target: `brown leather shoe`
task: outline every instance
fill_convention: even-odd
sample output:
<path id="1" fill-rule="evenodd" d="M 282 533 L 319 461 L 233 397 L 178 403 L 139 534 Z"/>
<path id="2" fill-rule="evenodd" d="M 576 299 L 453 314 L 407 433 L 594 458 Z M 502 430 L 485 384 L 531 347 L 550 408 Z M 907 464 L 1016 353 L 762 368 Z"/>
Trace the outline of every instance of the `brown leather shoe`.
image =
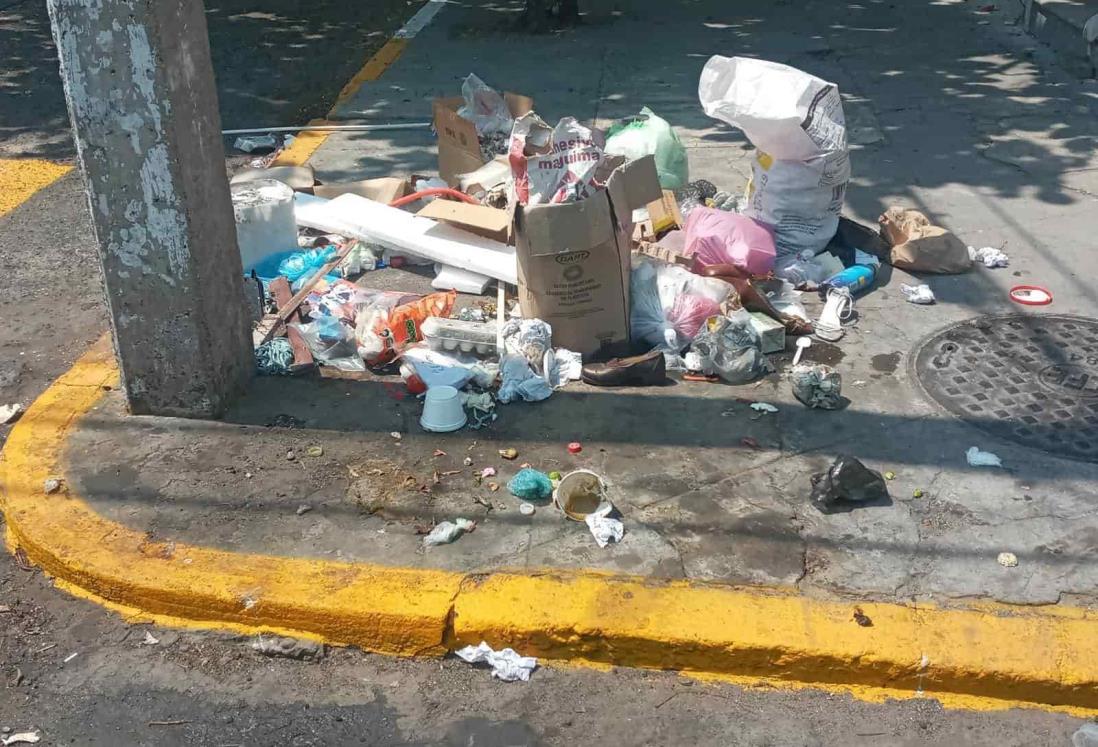
<path id="1" fill-rule="evenodd" d="M 646 354 L 627 358 L 613 359 L 604 363 L 590 363 L 582 367 L 582 381 L 590 385 L 611 387 L 618 386 L 643 386 L 663 384 L 666 380 L 665 360 L 661 351 L 654 350 Z"/>

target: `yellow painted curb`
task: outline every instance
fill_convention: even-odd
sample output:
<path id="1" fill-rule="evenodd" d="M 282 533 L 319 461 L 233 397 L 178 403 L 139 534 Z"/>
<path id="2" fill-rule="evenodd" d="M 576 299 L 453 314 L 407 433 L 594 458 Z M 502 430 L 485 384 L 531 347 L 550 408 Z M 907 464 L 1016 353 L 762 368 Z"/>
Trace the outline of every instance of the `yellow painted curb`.
<path id="1" fill-rule="evenodd" d="M 51 184 L 72 170 L 73 166 L 37 159 L 0 159 L 0 184 L 4 187 L 0 194 L 0 217 L 16 208 L 40 190 Z"/>
<path id="2" fill-rule="evenodd" d="M 436 655 L 481 640 L 559 662 L 671 669 L 743 682 L 764 680 L 780 686 L 843 689 L 864 698 L 931 696 L 948 705 L 983 708 L 1029 705 L 1081 715 L 1098 712 L 1098 613 L 1081 608 L 987 606 L 957 609 L 859 602 L 873 626 L 863 628 L 852 619 L 853 603 L 799 597 L 790 590 L 743 589 L 681 581 L 660 581 L 588 571 L 547 571 L 470 574 L 234 553 L 151 538 L 98 516 L 70 487 L 47 496 L 44 480 L 64 477 L 66 436 L 119 378 L 106 337 L 38 399 L 15 425 L 0 458 L 0 505 L 8 521 L 8 542 L 57 579 L 59 586 L 135 617 L 171 624 L 255 632 L 268 630 L 398 655 Z"/>

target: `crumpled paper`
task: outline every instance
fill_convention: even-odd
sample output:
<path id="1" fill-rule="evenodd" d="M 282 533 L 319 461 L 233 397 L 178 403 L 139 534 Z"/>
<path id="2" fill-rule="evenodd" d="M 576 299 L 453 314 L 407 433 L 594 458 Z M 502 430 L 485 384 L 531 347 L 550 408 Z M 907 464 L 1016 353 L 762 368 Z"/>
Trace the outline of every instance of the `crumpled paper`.
<path id="1" fill-rule="evenodd" d="M 966 452 L 966 461 L 971 466 L 980 466 L 1003 467 L 1002 462 L 999 456 L 991 452 L 982 451 L 977 446 L 972 446 Z"/>
<path id="2" fill-rule="evenodd" d="M 505 648 L 497 652 L 490 647 L 487 643 L 482 641 L 478 646 L 467 646 L 454 652 L 458 657 L 471 664 L 486 663 L 491 666 L 493 676 L 503 681 L 509 682 L 518 681 L 529 681 L 531 673 L 537 668 L 537 658 L 521 656 L 511 648 Z"/>
<path id="3" fill-rule="evenodd" d="M 546 399 L 552 395 L 553 389 L 545 379 L 535 373 L 525 358 L 519 355 L 505 354 L 500 361 L 501 383 L 497 396 L 499 402 L 506 404 L 520 400 L 532 402 Z"/>
<path id="4" fill-rule="evenodd" d="M 612 541 L 616 543 L 621 542 L 624 534 L 624 525 L 620 520 L 608 517 L 614 510 L 614 506 L 610 502 L 605 502 L 593 512 L 587 515 L 584 520 L 600 548 L 604 548 Z"/>
<path id="5" fill-rule="evenodd" d="M 934 304 L 936 301 L 934 294 L 927 284 L 913 285 L 902 284 L 900 287 L 901 291 L 904 296 L 906 301 L 915 304 L 925 305 Z"/>
<path id="6" fill-rule="evenodd" d="M 451 543 L 466 533 L 471 532 L 476 528 L 476 522 L 462 518 L 457 518 L 454 522 L 446 521 L 441 522 L 434 527 L 430 533 L 425 536 L 423 541 L 425 546 L 432 546 Z"/>
<path id="7" fill-rule="evenodd" d="M 972 261 L 980 262 L 989 268 L 1007 267 L 1009 264 L 1009 256 L 1000 250 L 993 247 L 983 247 L 978 249 L 969 245 L 968 250 L 969 256 Z"/>
<path id="8" fill-rule="evenodd" d="M 549 324 L 539 319 L 512 319 L 505 323 L 501 333 L 504 343 L 504 351 L 509 354 L 521 356 L 537 371 L 541 369 L 546 351 L 551 350 L 552 329 Z"/>

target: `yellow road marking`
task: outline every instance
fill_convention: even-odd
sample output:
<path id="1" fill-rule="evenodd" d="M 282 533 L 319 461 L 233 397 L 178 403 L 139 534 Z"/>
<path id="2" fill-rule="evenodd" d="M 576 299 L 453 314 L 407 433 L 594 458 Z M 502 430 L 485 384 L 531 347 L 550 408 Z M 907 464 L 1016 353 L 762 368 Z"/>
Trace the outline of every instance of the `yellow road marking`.
<path id="1" fill-rule="evenodd" d="M 45 479 L 66 476 L 65 444 L 70 432 L 119 380 L 108 338 L 104 338 L 36 401 L 14 427 L 0 457 L 0 505 L 7 519 L 9 549 L 20 548 L 67 590 L 121 612 L 128 619 L 253 633 L 268 630 L 397 655 L 440 655 L 459 646 L 484 640 L 563 664 L 677 669 L 697 677 L 849 692 L 868 701 L 892 697 L 932 697 L 951 707 L 990 709 L 1029 706 L 1081 715 L 1098 714 L 1098 612 L 1076 607 L 1017 607 L 990 604 L 962 609 L 858 602 L 873 627 L 862 627 L 852 620 L 853 603 L 804 597 L 792 589 L 750 589 L 614 575 L 600 572 L 548 570 L 472 574 L 237 553 L 157 539 L 99 516 L 66 480 L 62 493 L 44 494 Z"/>
<path id="2" fill-rule="evenodd" d="M 49 185 L 72 170 L 73 166 L 36 159 L 0 159 L 0 217 L 13 210 L 40 190 Z"/>

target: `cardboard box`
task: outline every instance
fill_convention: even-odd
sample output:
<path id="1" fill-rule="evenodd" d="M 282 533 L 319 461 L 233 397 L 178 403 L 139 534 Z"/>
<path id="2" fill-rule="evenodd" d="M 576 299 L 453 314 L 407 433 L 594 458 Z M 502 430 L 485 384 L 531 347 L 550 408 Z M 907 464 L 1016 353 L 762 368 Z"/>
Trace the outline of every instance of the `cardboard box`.
<path id="1" fill-rule="evenodd" d="M 649 216 L 647 220 L 637 223 L 634 232 L 634 239 L 638 241 L 654 242 L 659 234 L 665 230 L 683 227 L 684 221 L 680 208 L 673 192 L 669 190 L 663 190 L 661 198 L 648 204 L 647 211 Z"/>
<path id="2" fill-rule="evenodd" d="M 553 326 L 553 344 L 581 353 L 586 358 L 601 358 L 629 354 L 629 296 L 632 211 L 660 197 L 660 187 L 653 157 L 649 156 L 616 168 L 605 182 L 608 188 L 581 202 L 515 207 L 514 230 L 518 263 L 519 300 L 524 317 L 541 319 Z"/>
<path id="3" fill-rule="evenodd" d="M 385 177 L 352 182 L 330 183 L 313 187 L 313 194 L 318 197 L 333 199 L 344 194 L 353 194 L 386 204 L 411 193 L 409 181 L 398 177 Z"/>
<path id="4" fill-rule="evenodd" d="M 427 204 L 417 215 L 444 222 L 477 235 L 504 243 L 510 243 L 511 227 L 511 215 L 509 211 L 482 205 L 476 205 L 444 199 L 435 199 Z"/>
<path id="5" fill-rule="evenodd" d="M 434 126 L 437 134 L 439 175 L 452 186 L 457 186 L 456 177 L 461 174 L 474 171 L 486 163 L 482 155 L 475 125 L 457 114 L 457 110 L 464 104 L 463 96 L 445 98 L 435 99 L 432 106 Z M 533 100 L 523 95 L 505 92 L 504 96 L 513 117 L 518 117 L 533 110 Z"/>

